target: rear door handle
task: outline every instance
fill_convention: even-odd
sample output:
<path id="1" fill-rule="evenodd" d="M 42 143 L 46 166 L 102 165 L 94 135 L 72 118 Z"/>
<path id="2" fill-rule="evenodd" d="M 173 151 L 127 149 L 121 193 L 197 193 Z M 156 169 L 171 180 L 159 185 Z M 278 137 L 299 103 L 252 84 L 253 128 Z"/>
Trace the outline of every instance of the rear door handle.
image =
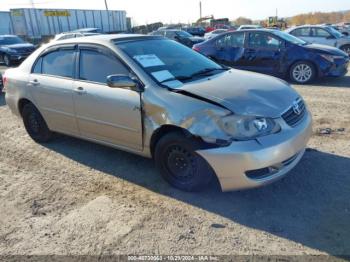
<path id="1" fill-rule="evenodd" d="M 88 92 L 85 90 L 83 89 L 85 88 L 79 87 L 75 89 L 74 88 L 74 92 L 81 95 L 85 94 Z"/>
<path id="2" fill-rule="evenodd" d="M 36 80 L 29 81 L 29 84 L 33 86 L 36 86 L 41 84 L 37 81 L 39 80 L 34 79 Z"/>

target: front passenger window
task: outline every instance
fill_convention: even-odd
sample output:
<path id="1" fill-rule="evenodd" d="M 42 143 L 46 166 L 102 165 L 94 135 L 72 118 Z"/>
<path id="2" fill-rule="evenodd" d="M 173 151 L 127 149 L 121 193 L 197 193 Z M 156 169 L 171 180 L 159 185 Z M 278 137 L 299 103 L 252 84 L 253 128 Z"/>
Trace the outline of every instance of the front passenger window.
<path id="1" fill-rule="evenodd" d="M 93 50 L 80 50 L 80 68 L 79 79 L 99 83 L 106 84 L 107 76 L 116 74 L 129 75 L 129 70 L 118 60 L 114 56 L 103 53 Z"/>

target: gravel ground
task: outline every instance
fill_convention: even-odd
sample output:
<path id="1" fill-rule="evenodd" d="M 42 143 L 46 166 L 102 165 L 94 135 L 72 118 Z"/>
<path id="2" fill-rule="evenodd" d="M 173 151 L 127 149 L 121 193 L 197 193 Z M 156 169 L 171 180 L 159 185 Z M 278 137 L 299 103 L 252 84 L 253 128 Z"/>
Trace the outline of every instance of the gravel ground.
<path id="1" fill-rule="evenodd" d="M 61 135 L 48 145 L 35 144 L 27 135 L 20 120 L 13 116 L 5 104 L 4 95 L 0 97 L 0 255 L 23 254 L 27 255 L 58 254 L 100 255 L 119 254 L 223 254 L 290 255 L 315 254 L 350 255 L 350 80 L 349 75 L 339 79 L 324 80 L 312 86 L 295 86 L 305 99 L 314 117 L 314 133 L 305 156 L 299 165 L 284 179 L 267 187 L 246 191 L 221 193 L 215 181 L 206 192 L 192 194 L 179 191 L 166 184 L 156 171 L 152 161 L 120 151 Z M 332 134 L 319 134 L 320 127 L 324 131 Z"/>

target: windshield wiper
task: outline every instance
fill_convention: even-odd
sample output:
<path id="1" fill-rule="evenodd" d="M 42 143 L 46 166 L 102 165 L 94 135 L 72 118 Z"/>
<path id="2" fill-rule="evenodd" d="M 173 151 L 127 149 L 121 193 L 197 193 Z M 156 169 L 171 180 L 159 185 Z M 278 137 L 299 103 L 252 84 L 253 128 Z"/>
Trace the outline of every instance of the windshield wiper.
<path id="1" fill-rule="evenodd" d="M 175 81 L 173 80 L 183 81 L 192 79 L 197 76 L 206 75 L 211 72 L 216 71 L 226 71 L 230 69 L 231 68 L 206 68 L 187 76 L 179 76 L 173 77 L 163 80 L 160 82 L 161 84 L 169 81 Z"/>
<path id="2" fill-rule="evenodd" d="M 207 74 L 212 72 L 215 71 L 226 71 L 230 69 L 226 68 L 204 68 L 206 69 L 199 70 L 199 71 L 194 73 L 189 76 L 191 78 L 195 77 L 196 76 L 207 75 Z"/>
<path id="3" fill-rule="evenodd" d="M 181 81 L 190 79 L 193 77 L 187 76 L 176 76 L 178 77 L 173 77 L 160 81 L 161 84 L 169 81 L 174 81 L 176 80 Z"/>

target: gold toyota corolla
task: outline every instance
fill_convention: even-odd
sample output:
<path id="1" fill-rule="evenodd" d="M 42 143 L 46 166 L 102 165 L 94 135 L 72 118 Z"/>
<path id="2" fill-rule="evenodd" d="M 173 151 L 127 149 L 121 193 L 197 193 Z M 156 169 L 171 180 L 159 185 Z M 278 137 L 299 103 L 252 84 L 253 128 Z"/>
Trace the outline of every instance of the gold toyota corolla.
<path id="1" fill-rule="evenodd" d="M 217 64 L 204 56 L 176 42 L 157 36 L 131 35 L 100 35 L 51 43 L 40 48 L 17 68 L 7 70 L 4 77 L 6 100 L 12 112 L 21 117 L 28 134 L 38 143 L 47 143 L 52 137 L 53 132 L 62 133 L 131 152 L 153 159 L 162 176 L 175 187 L 188 191 L 200 190 L 216 175 L 224 191 L 250 188 L 265 185 L 286 175 L 301 160 L 312 131 L 312 119 L 302 98 L 290 85 L 279 79 L 259 74 L 227 68 Z"/>

